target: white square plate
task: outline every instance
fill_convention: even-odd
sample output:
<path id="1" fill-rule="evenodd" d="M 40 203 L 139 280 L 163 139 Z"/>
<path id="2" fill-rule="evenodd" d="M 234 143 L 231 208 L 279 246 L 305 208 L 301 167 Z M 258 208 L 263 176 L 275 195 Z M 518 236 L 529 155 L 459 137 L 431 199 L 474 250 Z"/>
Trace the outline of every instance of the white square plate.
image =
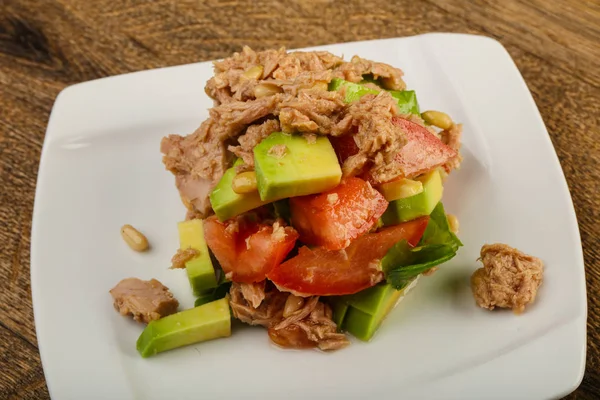
<path id="1" fill-rule="evenodd" d="M 50 393 L 54 399 L 137 399 L 284 398 L 537 399 L 558 397 L 574 390 L 582 378 L 585 358 L 586 298 L 583 261 L 577 223 L 565 179 L 536 105 L 508 52 L 496 41 L 482 37 L 452 34 L 430 34 L 422 36 L 332 45 L 320 48 L 348 58 L 355 54 L 403 68 L 408 87 L 416 90 L 422 109 L 441 109 L 464 123 L 463 167 L 446 182 L 445 208 L 459 217 L 464 248 L 432 277 L 426 277 L 388 319 L 370 344 L 354 342 L 349 348 L 329 354 L 312 351 L 282 351 L 271 345 L 264 329 L 239 327 L 230 338 L 203 343 L 142 360 L 134 348 L 142 327 L 114 311 L 108 290 L 124 277 L 157 278 L 170 287 L 185 309 L 194 303 L 184 271 L 169 270 L 170 258 L 178 246 L 176 224 L 185 215 L 171 176 L 161 164 L 160 139 L 169 133 L 190 133 L 205 119 L 212 102 L 203 92 L 204 83 L 213 73 L 209 62 L 116 76 L 76 85 L 62 91 L 53 107 L 42 154 L 34 212 L 31 261 L 33 299 L 39 345 Z M 470 293 L 469 282 L 482 243 L 504 242 L 544 259 L 547 268 L 537 302 L 522 315 L 478 309 Z M 146 233 L 153 249 L 141 255 L 131 251 L 122 241 L 118 228 L 127 222 Z"/>

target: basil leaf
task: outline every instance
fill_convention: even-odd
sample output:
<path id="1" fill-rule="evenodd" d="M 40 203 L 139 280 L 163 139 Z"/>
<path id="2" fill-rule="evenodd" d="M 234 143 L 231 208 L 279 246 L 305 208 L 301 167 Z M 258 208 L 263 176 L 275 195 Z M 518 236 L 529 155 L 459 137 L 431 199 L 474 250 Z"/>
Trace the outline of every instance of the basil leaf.
<path id="1" fill-rule="evenodd" d="M 420 242 L 416 247 L 412 247 L 404 240 L 393 246 L 382 260 L 382 269 L 388 282 L 399 290 L 406 286 L 415 277 L 431 268 L 449 260 L 455 256 L 458 249 L 462 244 L 456 235 L 451 232 L 443 206 L 440 201 L 431 213 L 428 225 Z"/>

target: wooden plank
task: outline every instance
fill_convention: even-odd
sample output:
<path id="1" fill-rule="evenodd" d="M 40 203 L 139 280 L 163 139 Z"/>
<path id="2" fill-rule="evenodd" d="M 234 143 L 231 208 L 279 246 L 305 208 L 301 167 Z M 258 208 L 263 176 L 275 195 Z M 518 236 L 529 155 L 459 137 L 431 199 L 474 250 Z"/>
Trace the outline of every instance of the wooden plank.
<path id="1" fill-rule="evenodd" d="M 600 69 L 597 64 L 600 57 L 600 3 L 591 1 L 577 1 L 511 0 L 505 1 L 481 0 L 470 2 L 459 0 L 427 0 L 450 13 L 461 17 L 470 25 L 499 39 L 505 44 L 512 45 L 541 58 L 550 64 L 573 73 L 589 83 L 600 88 Z"/>
<path id="2" fill-rule="evenodd" d="M 0 325 L 0 364 L 2 367 L 0 374 L 0 399 L 42 399 L 49 398 L 48 391 L 46 386 L 37 348 L 33 346 L 27 341 L 18 337 L 3 326 Z"/>

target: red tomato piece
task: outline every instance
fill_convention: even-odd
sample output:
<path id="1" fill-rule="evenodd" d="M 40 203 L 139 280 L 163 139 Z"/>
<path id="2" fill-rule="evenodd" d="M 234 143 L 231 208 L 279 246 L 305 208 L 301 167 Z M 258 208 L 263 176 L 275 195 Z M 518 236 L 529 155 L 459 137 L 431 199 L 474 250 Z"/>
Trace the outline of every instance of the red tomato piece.
<path id="1" fill-rule="evenodd" d="M 341 164 L 349 157 L 357 153 L 358 153 L 359 149 L 355 142 L 353 134 L 350 133 L 345 135 L 336 137 L 331 135 L 329 138 L 330 142 L 335 151 Z"/>
<path id="2" fill-rule="evenodd" d="M 407 143 L 400 150 L 395 159 L 398 166 L 398 170 L 401 174 L 396 178 L 413 177 L 444 164 L 457 155 L 456 151 L 444 143 L 424 127 L 414 122 L 398 117 L 394 117 L 393 122 L 403 130 L 406 135 Z M 331 143 L 335 150 L 341 164 L 349 157 L 358 153 L 359 149 L 355 142 L 352 134 L 348 134 L 340 137 L 330 137 Z M 375 182 L 367 171 L 363 178 L 375 184 L 384 183 L 382 182 Z"/>
<path id="3" fill-rule="evenodd" d="M 383 274 L 380 268 L 380 261 L 394 244 L 404 239 L 412 246 L 417 245 L 425 230 L 430 217 L 426 216 L 404 223 L 383 229 L 376 233 L 368 233 L 353 241 L 348 248 L 343 251 L 330 251 L 320 247 L 310 249 L 305 246 L 299 249 L 299 254 L 276 267 L 266 275 L 281 290 L 307 296 L 316 295 L 338 295 L 353 294 L 376 284 L 383 279 Z"/>
<path id="4" fill-rule="evenodd" d="M 292 249 L 299 235 L 292 227 L 279 227 L 275 233 L 272 226 L 252 221 L 248 219 L 242 218 L 221 222 L 215 217 L 209 217 L 204 222 L 204 231 L 207 244 L 214 254 L 229 279 L 235 282 L 249 283 L 263 281 L 269 271 L 281 263 Z"/>
<path id="5" fill-rule="evenodd" d="M 448 146 L 424 127 L 418 124 L 405 119 L 394 117 L 393 123 L 402 128 L 406 135 L 407 139 L 407 143 L 401 149 L 395 159 L 398 164 L 399 170 L 403 171 L 403 177 L 413 177 L 442 165 L 457 155 L 456 151 Z"/>
<path id="6" fill-rule="evenodd" d="M 300 234 L 300 240 L 307 244 L 322 246 L 329 250 L 339 250 L 348 247 L 351 241 L 369 231 L 386 209 L 388 204 L 383 195 L 373 188 L 368 182 L 356 177 L 351 177 L 343 180 L 340 185 L 328 191 L 317 194 L 292 198 L 290 200 L 292 224 Z"/>

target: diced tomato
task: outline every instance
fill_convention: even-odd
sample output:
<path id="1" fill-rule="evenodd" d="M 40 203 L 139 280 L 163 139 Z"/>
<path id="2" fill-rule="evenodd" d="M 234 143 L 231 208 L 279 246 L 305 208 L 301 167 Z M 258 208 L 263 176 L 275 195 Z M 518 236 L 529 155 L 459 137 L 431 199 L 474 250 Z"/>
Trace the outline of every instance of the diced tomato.
<path id="1" fill-rule="evenodd" d="M 413 177 L 420 174 L 442 165 L 457 155 L 456 151 L 444 143 L 424 127 L 414 122 L 398 117 L 394 117 L 393 122 L 403 130 L 406 135 L 407 143 L 401 149 L 395 158 L 398 168 L 399 176 L 396 178 L 409 177 Z M 344 136 L 329 138 L 333 146 L 341 164 L 350 156 L 358 153 L 359 149 L 355 142 L 352 133 Z M 375 182 L 367 172 L 363 177 L 375 185 L 384 182 Z"/>
<path id="2" fill-rule="evenodd" d="M 281 263 L 292 249 L 299 235 L 292 227 L 278 228 L 283 230 L 273 233 L 273 226 L 259 223 L 246 218 L 242 218 L 221 222 L 215 217 L 209 217 L 204 222 L 204 231 L 207 244 L 214 254 L 229 279 L 235 282 L 242 282 L 247 283 L 263 281 L 269 271 Z M 237 227 L 231 225 L 237 223 Z"/>
<path id="3" fill-rule="evenodd" d="M 404 172 L 404 177 L 412 177 L 431 170 L 445 163 L 457 155 L 456 151 L 448 146 L 424 127 L 418 124 L 402 118 L 395 117 L 393 120 L 394 124 L 401 127 L 405 133 L 407 138 L 407 143 L 402 147 L 395 160 L 398 164 L 399 170 Z"/>
<path id="4" fill-rule="evenodd" d="M 329 250 L 339 250 L 347 247 L 352 240 L 369 231 L 386 209 L 388 204 L 383 195 L 371 187 L 369 183 L 357 177 L 351 177 L 343 180 L 340 185 L 328 191 L 319 194 L 290 198 L 290 206 L 293 226 L 300 232 L 300 240 L 307 244 L 322 246 Z"/>
<path id="5" fill-rule="evenodd" d="M 425 231 L 429 218 L 428 216 L 383 229 L 376 233 L 368 233 L 353 241 L 348 248 L 342 251 L 332 251 L 319 247 L 311 249 L 305 247 L 299 248 L 299 254 L 276 267 L 266 275 L 280 290 L 289 291 L 304 295 L 339 295 L 352 294 L 372 286 L 379 282 L 383 277 L 380 267 L 380 261 L 394 244 L 404 239 L 413 247 L 417 244 Z"/>
<path id="6" fill-rule="evenodd" d="M 357 153 L 358 153 L 359 149 L 355 142 L 353 134 L 348 134 L 336 137 L 331 135 L 329 138 L 330 142 L 335 151 L 341 164 L 349 157 Z"/>

